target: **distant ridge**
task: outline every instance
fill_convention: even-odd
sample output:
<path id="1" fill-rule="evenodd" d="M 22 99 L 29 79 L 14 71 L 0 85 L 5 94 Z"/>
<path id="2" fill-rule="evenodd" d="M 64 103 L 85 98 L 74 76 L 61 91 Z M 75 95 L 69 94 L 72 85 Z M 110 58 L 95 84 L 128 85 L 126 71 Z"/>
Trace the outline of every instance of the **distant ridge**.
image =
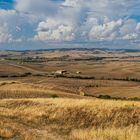
<path id="1" fill-rule="evenodd" d="M 132 52 L 140 52 L 140 49 L 117 49 L 103 48 L 53 48 L 51 49 L 34 49 L 36 50 L 31 49 L 27 50 L 29 49 L 23 50 L 11 50 L 9 49 L 5 50 L 1 50 L 4 51 L 19 52 L 25 52 L 29 51 L 27 52 L 32 51 L 73 51 L 71 50 L 80 51 L 91 51 L 89 50 L 93 51 L 97 50 L 96 51 L 98 50 L 105 51 L 117 51 Z"/>

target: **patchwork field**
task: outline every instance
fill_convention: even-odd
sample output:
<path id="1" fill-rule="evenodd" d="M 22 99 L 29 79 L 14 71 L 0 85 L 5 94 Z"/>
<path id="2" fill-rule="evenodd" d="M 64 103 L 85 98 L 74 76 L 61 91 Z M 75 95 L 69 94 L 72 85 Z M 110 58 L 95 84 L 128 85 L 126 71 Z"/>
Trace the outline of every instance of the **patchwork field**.
<path id="1" fill-rule="evenodd" d="M 80 94 L 82 91 L 84 94 L 96 96 L 103 94 L 103 95 L 107 95 L 119 97 L 140 97 L 139 88 L 140 90 L 140 82 L 139 63 L 129 62 L 111 62 L 105 63 L 101 62 L 99 63 L 91 62 L 89 66 L 89 62 L 81 62 L 76 64 L 76 62 L 58 62 L 50 62 L 46 64 L 18 64 L 10 63 L 10 64 L 5 62 L 0 65 L 0 75 L 1 83 L 9 81 L 9 80 L 12 81 L 16 82 L 12 84 L 5 84 L 0 85 L 0 90 L 3 90 L 4 88 L 9 90 L 12 89 L 18 90 L 16 83 L 23 88 L 27 86 L 26 85 L 30 84 L 31 86 L 35 86 L 38 88 L 43 88 L 48 90 L 52 90 L 70 93 L 75 94 Z M 65 74 L 56 74 L 54 73 L 58 70 L 65 70 L 68 72 Z M 78 70 L 78 74 L 76 73 Z"/>

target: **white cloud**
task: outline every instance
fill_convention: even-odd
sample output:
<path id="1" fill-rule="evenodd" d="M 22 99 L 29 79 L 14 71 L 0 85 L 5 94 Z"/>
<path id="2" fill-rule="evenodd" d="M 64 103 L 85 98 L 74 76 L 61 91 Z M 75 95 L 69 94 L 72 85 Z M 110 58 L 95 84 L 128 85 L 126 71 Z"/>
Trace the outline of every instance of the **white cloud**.
<path id="1" fill-rule="evenodd" d="M 65 0 L 63 4 L 62 5 L 69 7 L 76 8 L 81 10 L 83 9 L 87 9 L 87 13 L 88 12 L 96 17 L 100 18 L 104 18 L 102 17 L 106 16 L 112 19 L 115 18 L 115 19 L 124 17 L 125 16 L 129 16 L 140 13 L 140 1 L 138 0 L 120 0 L 87 0 L 89 1 L 81 0 Z M 82 13 L 82 12 L 79 14 L 88 14 L 86 13 Z"/>
<path id="2" fill-rule="evenodd" d="M 48 20 L 39 23 L 37 30 L 38 33 L 37 34 L 34 38 L 36 40 L 45 41 L 49 40 L 54 41 L 68 41 L 73 40 L 75 36 L 74 31 L 74 29 L 71 24 L 70 24 L 66 22 L 62 22 L 61 20 L 55 19 L 57 20 L 51 19 L 46 19 Z"/>
<path id="3" fill-rule="evenodd" d="M 20 13 L 15 10 L 4 10 L 0 9 L 0 42 L 22 42 L 22 38 L 24 41 L 26 40 L 31 36 L 35 29 L 34 24 L 38 21 L 36 20 L 35 20 L 33 15 L 27 15 L 23 13 Z"/>
<path id="4" fill-rule="evenodd" d="M 60 2 L 49 0 L 15 0 L 15 8 L 17 11 L 31 14 L 36 14 L 38 17 L 38 14 L 40 18 L 41 17 L 43 16 L 44 18 L 44 15 L 52 15 L 56 14 L 58 9 L 60 5 Z"/>
<path id="5" fill-rule="evenodd" d="M 89 39 L 90 41 L 97 40 L 95 41 L 110 40 L 116 40 L 120 39 L 125 40 L 123 39 L 127 40 L 138 39 L 140 37 L 140 33 L 139 31 L 140 27 L 140 23 L 138 23 L 134 20 L 129 20 L 131 19 L 125 20 L 124 19 L 112 20 L 106 19 L 101 22 L 100 20 L 95 18 L 89 17 L 85 23 L 83 25 L 81 30 L 83 38 Z"/>
<path id="6" fill-rule="evenodd" d="M 140 32 L 140 23 L 138 23 L 136 27 L 136 30 L 139 34 Z"/>
<path id="7" fill-rule="evenodd" d="M 1 9 L 0 12 L 0 16 L 1 18 L 7 16 L 5 17 L 9 17 L 15 14 L 17 12 L 14 10 L 5 10 Z"/>
<path id="8" fill-rule="evenodd" d="M 80 6 L 80 1 L 82 0 L 65 0 L 62 4 L 63 6 L 70 7 L 77 7 L 78 6 L 78 2 Z"/>
<path id="9" fill-rule="evenodd" d="M 134 17 L 140 16 L 140 0 L 86 0 L 27 0 L 15 0 L 15 5 L 13 10 L 0 10 L 0 42 L 7 42 L 12 40 L 21 42 L 31 40 L 32 37 L 34 40 L 43 41 L 70 41 L 75 40 L 90 41 L 121 40 L 140 40 L 140 24 Z"/>
<path id="10" fill-rule="evenodd" d="M 6 23 L 2 23 L 4 24 L 0 23 L 0 43 L 8 43 L 17 42 L 21 42 L 23 41 L 19 38 L 14 38 L 12 34 L 10 33 L 8 24 Z"/>
<path id="11" fill-rule="evenodd" d="M 0 24 L 0 43 L 2 43 L 9 42 L 13 40 L 12 37 L 13 36 L 9 33 L 8 28 L 6 23 L 2 24 Z"/>
<path id="12" fill-rule="evenodd" d="M 112 40 L 119 36 L 119 34 L 118 30 L 123 23 L 123 22 L 121 19 L 119 20 L 115 22 L 116 21 L 110 21 L 112 22 L 105 23 L 101 25 L 96 25 L 92 27 L 89 33 L 89 36 L 90 40 L 95 40 L 93 39 L 98 40 L 103 40 L 107 39 L 108 40 Z"/>
<path id="13" fill-rule="evenodd" d="M 137 39 L 138 38 L 138 34 L 134 33 L 129 33 L 131 34 L 127 34 L 122 37 L 122 39 L 126 40 L 130 40 Z"/>

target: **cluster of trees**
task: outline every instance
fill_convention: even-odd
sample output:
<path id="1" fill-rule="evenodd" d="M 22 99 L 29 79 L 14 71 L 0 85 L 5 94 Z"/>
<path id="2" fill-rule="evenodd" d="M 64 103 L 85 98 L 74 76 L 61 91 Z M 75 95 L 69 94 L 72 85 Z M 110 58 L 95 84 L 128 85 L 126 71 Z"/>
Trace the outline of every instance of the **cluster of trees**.
<path id="1" fill-rule="evenodd" d="M 47 61 L 46 58 L 42 57 L 34 57 L 36 58 L 31 57 L 17 58 L 12 58 L 8 57 L 6 58 L 5 59 L 5 60 L 10 61 L 14 61 L 18 62 L 16 61 L 21 62 L 26 62 L 29 63 L 27 62 L 32 63 L 42 63 Z"/>
<path id="2" fill-rule="evenodd" d="M 25 72 L 27 73 L 19 74 L 7 75 L 0 75 L 1 79 L 2 78 L 15 77 L 24 77 L 31 76 L 33 74 L 29 72 Z"/>
<path id="3" fill-rule="evenodd" d="M 96 79 L 95 78 L 94 76 L 87 76 L 73 75 L 68 75 L 60 74 L 55 76 L 56 77 L 60 77 L 67 78 L 80 79 L 90 79 L 88 80 L 92 79 Z"/>
<path id="4" fill-rule="evenodd" d="M 119 97 L 113 97 L 109 95 L 100 95 L 98 96 L 97 97 L 97 98 L 102 99 L 107 99 L 118 100 L 122 100 L 135 101 L 140 101 L 140 98 L 136 97 L 132 98 L 121 97 L 123 98 Z"/>
<path id="5" fill-rule="evenodd" d="M 100 99 L 111 100 L 118 100 L 131 101 L 140 101 L 140 98 L 136 97 L 132 98 L 120 97 L 115 97 L 108 95 L 101 95 L 97 96 L 86 94 L 84 95 L 87 96 L 88 96 Z"/>
<path id="6" fill-rule="evenodd" d="M 125 81 L 129 81 L 140 82 L 140 79 L 136 78 L 125 77 L 123 78 L 101 78 L 101 80 L 114 80 Z"/>

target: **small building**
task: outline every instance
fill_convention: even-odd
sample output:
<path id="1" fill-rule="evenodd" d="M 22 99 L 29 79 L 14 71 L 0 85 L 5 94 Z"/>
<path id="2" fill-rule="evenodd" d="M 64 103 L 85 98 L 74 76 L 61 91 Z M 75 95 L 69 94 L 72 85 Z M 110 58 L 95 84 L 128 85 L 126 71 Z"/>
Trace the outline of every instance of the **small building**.
<path id="1" fill-rule="evenodd" d="M 54 73 L 56 74 L 64 74 L 68 72 L 65 70 L 59 70 Z"/>
<path id="2" fill-rule="evenodd" d="M 76 74 L 81 74 L 81 72 L 79 71 L 77 71 Z"/>

